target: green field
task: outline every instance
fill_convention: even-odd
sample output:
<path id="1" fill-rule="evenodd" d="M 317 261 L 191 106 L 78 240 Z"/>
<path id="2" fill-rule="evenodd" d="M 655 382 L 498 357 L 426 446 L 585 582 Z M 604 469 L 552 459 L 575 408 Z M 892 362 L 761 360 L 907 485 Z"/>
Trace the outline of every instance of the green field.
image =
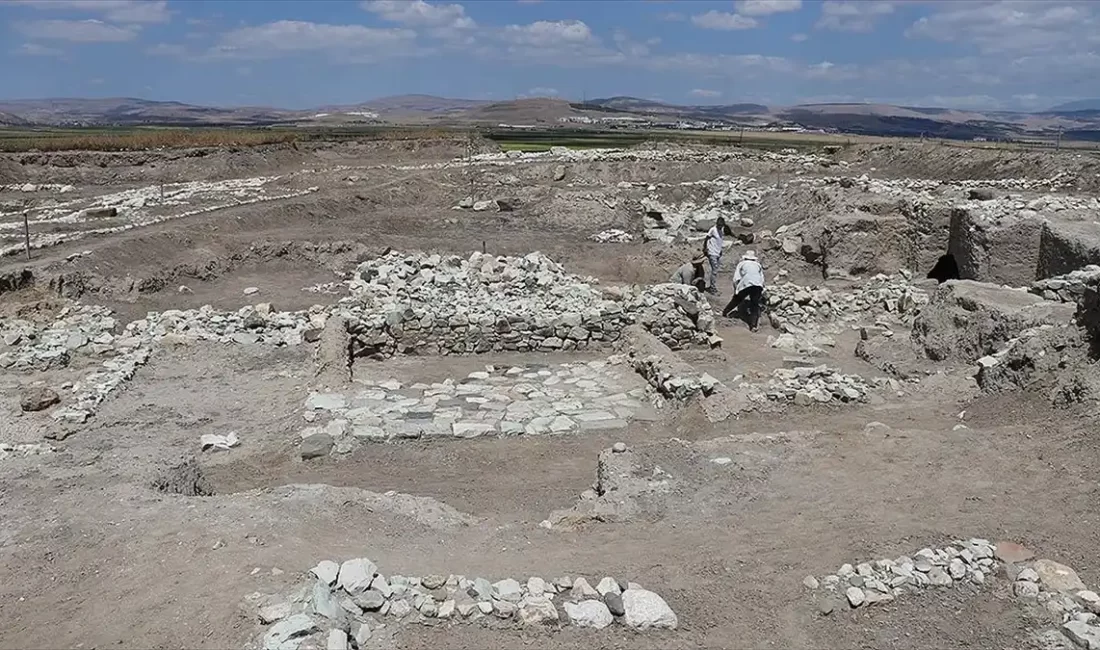
<path id="1" fill-rule="evenodd" d="M 354 126 L 308 127 L 275 126 L 271 127 L 124 127 L 38 128 L 0 127 L 0 152 L 55 151 L 77 150 L 96 151 L 126 151 L 200 147 L 238 147 L 306 142 L 444 139 L 492 140 L 504 151 L 542 152 L 556 146 L 578 149 L 634 147 L 646 142 L 663 142 L 715 146 L 738 146 L 769 150 L 792 148 L 805 151 L 815 151 L 826 145 L 844 146 L 888 142 L 914 142 L 918 140 L 856 135 L 747 131 L 602 130 L 569 128 L 523 129 L 403 126 Z M 948 146 L 993 148 L 1016 150 L 1050 150 L 1054 146 L 1031 143 L 998 143 L 926 140 Z M 1062 142 L 1063 149 L 1095 148 L 1097 144 Z"/>

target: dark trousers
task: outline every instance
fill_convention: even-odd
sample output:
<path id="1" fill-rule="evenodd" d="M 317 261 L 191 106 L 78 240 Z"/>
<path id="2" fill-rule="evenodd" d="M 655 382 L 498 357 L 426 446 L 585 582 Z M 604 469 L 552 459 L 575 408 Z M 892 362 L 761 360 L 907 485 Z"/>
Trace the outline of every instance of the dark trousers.
<path id="1" fill-rule="evenodd" d="M 752 330 L 756 330 L 758 325 L 761 309 L 761 300 L 763 287 L 757 286 L 750 286 L 735 294 L 723 311 L 723 316 L 730 316 L 740 305 L 747 297 L 748 301 L 748 324 Z"/>

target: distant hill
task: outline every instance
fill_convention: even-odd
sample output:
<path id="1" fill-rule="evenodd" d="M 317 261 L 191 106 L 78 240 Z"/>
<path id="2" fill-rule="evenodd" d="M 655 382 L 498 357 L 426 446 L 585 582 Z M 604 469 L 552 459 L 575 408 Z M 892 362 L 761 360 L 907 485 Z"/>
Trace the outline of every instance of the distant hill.
<path id="1" fill-rule="evenodd" d="M 1062 104 L 1051 108 L 1045 112 L 1055 113 L 1085 111 L 1093 111 L 1100 110 L 1100 99 L 1086 99 Z"/>
<path id="2" fill-rule="evenodd" d="M 456 99 L 417 94 L 386 97 L 352 105 L 324 106 L 316 110 L 324 112 L 359 111 L 371 111 L 383 116 L 447 115 L 457 113 L 490 103 L 482 100 Z"/>
<path id="3" fill-rule="evenodd" d="M 4 112 L 0 112 L 0 125 L 7 126 L 27 126 L 31 124 L 25 119 L 13 114 Z"/>
<path id="4" fill-rule="evenodd" d="M 964 139 L 982 138 L 995 139 L 1058 133 L 1093 138 L 1100 129 L 1100 99 L 1074 102 L 1036 113 L 958 110 L 949 108 L 898 106 L 884 104 L 834 103 L 781 106 L 744 103 L 717 105 L 677 105 L 635 97 L 619 96 L 575 102 L 560 99 L 538 98 L 498 101 L 447 98 L 420 94 L 412 94 L 380 98 L 349 105 L 321 106 L 307 110 L 291 110 L 269 107 L 213 107 L 130 98 L 67 98 L 0 100 L 0 124 L 9 126 L 104 125 L 300 125 L 374 123 L 494 124 L 556 126 L 562 118 L 628 116 L 659 122 L 686 120 L 741 126 L 782 126 L 875 135 L 922 136 Z"/>
<path id="5" fill-rule="evenodd" d="M 589 100 L 582 105 L 586 107 L 593 106 L 608 109 L 613 109 L 630 112 L 641 112 L 653 114 L 663 114 L 687 117 L 694 115 L 708 116 L 725 115 L 729 116 L 763 114 L 768 112 L 769 108 L 764 105 L 749 103 L 722 105 L 675 105 L 627 96 L 618 96 L 609 98 Z"/>
<path id="6" fill-rule="evenodd" d="M 77 124 L 115 124 L 128 125 L 151 124 L 213 125 L 224 124 L 253 124 L 286 120 L 295 116 L 297 112 L 268 108 L 241 107 L 237 108 L 218 108 L 190 105 L 178 102 L 162 102 L 131 98 L 50 98 L 46 99 L 12 100 L 0 100 L 0 112 L 11 113 L 31 123 L 46 125 Z"/>

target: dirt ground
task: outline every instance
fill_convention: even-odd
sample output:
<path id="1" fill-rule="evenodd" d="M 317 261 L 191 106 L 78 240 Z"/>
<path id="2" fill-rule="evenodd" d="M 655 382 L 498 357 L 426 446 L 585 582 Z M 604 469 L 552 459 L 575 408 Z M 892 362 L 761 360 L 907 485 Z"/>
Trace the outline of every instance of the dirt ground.
<path id="1" fill-rule="evenodd" d="M 314 384 L 309 348 L 197 344 L 164 346 L 73 435 L 52 444 L 58 451 L 0 463 L 0 647 L 240 648 L 252 643 L 262 631 L 246 595 L 283 592 L 320 560 L 367 556 L 388 574 L 506 577 L 617 576 L 660 593 L 680 617 L 676 631 L 636 633 L 618 624 L 601 631 L 572 628 L 532 630 L 479 624 L 391 625 L 395 648 L 883 648 L 1031 648 L 1034 634 L 1055 622 L 1043 609 L 1023 606 L 1009 594 L 1011 582 L 997 578 L 974 592 L 962 587 L 909 595 L 883 606 L 822 615 L 802 579 L 835 571 L 840 564 L 901 555 L 958 538 L 1010 539 L 1075 568 L 1088 586 L 1100 582 L 1096 423 L 1083 412 L 1053 409 L 1041 398 L 1024 395 L 980 396 L 968 368 L 948 368 L 876 404 L 782 409 L 710 424 L 698 406 L 661 408 L 659 420 L 614 432 L 369 444 L 346 455 L 302 461 L 296 448 L 304 401 Z M 652 243 L 596 244 L 586 236 L 607 227 L 640 228 L 627 205 L 579 211 L 556 208 L 552 164 L 481 172 L 475 190 L 488 195 L 515 194 L 507 174 L 542 180 L 518 211 L 477 213 L 451 209 L 469 190 L 464 170 L 320 170 L 308 181 L 322 190 L 286 201 L 227 209 L 45 249 L 30 262 L 0 259 L 0 273 L 31 268 L 39 289 L 0 295 L 6 317 L 15 304 L 37 304 L 45 285 L 81 301 L 110 306 L 124 323 L 152 311 L 210 306 L 228 310 L 263 300 L 287 311 L 333 302 L 342 294 L 309 293 L 303 288 L 338 280 L 358 262 L 387 249 L 514 254 L 543 251 L 575 273 L 593 275 L 605 283 L 665 281 L 680 251 Z M 619 441 L 648 454 L 681 482 L 663 515 L 559 531 L 538 526 L 553 510 L 568 507 L 596 480 L 597 454 Z M 721 349 L 686 351 L 683 358 L 725 382 L 737 375 L 763 377 L 790 355 L 767 346 L 768 325 L 756 333 L 723 318 Z M 608 350 L 575 355 L 488 355 L 356 362 L 355 377 L 426 381 L 459 378 L 489 363 L 554 362 L 606 357 Z M 19 375 L 5 370 L 0 405 L 2 443 L 38 440 L 54 426 L 45 413 L 20 413 L 19 390 L 34 380 L 57 382 L 53 374 Z M 571 169 L 577 187 L 599 189 L 629 175 L 634 180 L 716 176 L 724 171 L 657 162 L 648 167 Z M 882 374 L 853 355 L 858 333 L 841 334 L 823 362 L 867 378 Z M 223 452 L 199 452 L 200 434 L 238 432 L 242 446 Z M 377 165 L 381 154 L 344 148 L 330 155 L 335 164 Z M 263 173 L 298 169 L 302 160 L 283 152 Z M 415 158 L 444 160 L 451 153 L 425 148 Z M 706 455 L 733 456 L 738 462 L 719 468 Z M 730 297 L 727 267 L 715 305 Z M 131 182 L 139 173 L 120 166 L 114 177 Z M 198 481 L 211 496 L 183 496 Z M 172 469 L 191 458 L 195 473 Z"/>

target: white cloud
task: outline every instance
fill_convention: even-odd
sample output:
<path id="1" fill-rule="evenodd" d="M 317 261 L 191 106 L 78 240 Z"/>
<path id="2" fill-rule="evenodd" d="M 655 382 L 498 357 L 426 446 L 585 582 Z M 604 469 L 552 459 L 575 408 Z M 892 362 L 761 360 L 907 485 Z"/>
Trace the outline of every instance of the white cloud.
<path id="1" fill-rule="evenodd" d="M 310 53 L 327 53 L 345 58 L 349 61 L 375 60 L 414 53 L 416 33 L 408 29 L 392 28 L 385 29 L 367 27 L 360 25 L 337 25 L 285 20 L 260 25 L 240 28 L 223 34 L 219 42 L 207 55 L 213 58 L 233 58 L 256 59 L 276 58 L 284 55 Z"/>
<path id="2" fill-rule="evenodd" d="M 29 56 L 58 57 L 63 56 L 64 52 L 60 49 L 48 47 L 37 43 L 24 43 L 13 52 L 20 55 Z"/>
<path id="3" fill-rule="evenodd" d="M 362 3 L 363 8 L 390 22 L 394 22 L 407 27 L 418 28 L 422 27 L 433 28 L 470 29 L 476 27 L 476 23 L 466 15 L 464 7 L 458 4 L 441 4 L 429 3 L 422 0 L 367 0 Z"/>
<path id="4" fill-rule="evenodd" d="M 814 28 L 837 31 L 856 32 L 868 32 L 872 30 L 879 19 L 894 12 L 896 2 L 881 0 L 826 0 L 822 5 L 821 15 Z"/>
<path id="5" fill-rule="evenodd" d="M 1018 2 L 964 2 L 947 4 L 940 10 L 919 19 L 905 31 L 907 37 L 928 39 L 943 42 L 961 42 L 975 44 L 982 52 L 989 53 L 1050 51 L 1072 49 L 1076 46 L 1090 46 L 1100 43 L 1100 25 L 1091 3 Z"/>
<path id="6" fill-rule="evenodd" d="M 186 48 L 182 45 L 176 44 L 161 43 L 150 47 L 145 50 L 146 55 L 157 56 L 181 57 L 187 54 Z"/>
<path id="7" fill-rule="evenodd" d="M 685 14 L 677 12 L 669 12 L 661 15 L 661 19 L 667 22 L 681 22 L 687 20 L 687 16 Z"/>
<path id="8" fill-rule="evenodd" d="M 31 39 L 66 41 L 74 43 L 114 43 L 130 41 L 137 37 L 138 28 L 117 26 L 92 19 L 87 20 L 44 20 L 16 23 L 15 28 L 24 35 Z"/>
<path id="9" fill-rule="evenodd" d="M 710 98 L 714 98 L 719 97 L 723 94 L 720 91 L 708 89 L 694 89 L 690 91 L 690 95 L 697 97 Z"/>
<path id="10" fill-rule="evenodd" d="M 781 13 L 794 12 L 800 10 L 802 6 L 802 0 L 738 0 L 734 3 L 737 13 L 747 16 L 764 16 Z"/>
<path id="11" fill-rule="evenodd" d="M 807 41 L 809 37 L 807 34 L 801 33 L 796 33 L 790 36 L 790 40 L 796 43 L 799 43 Z"/>
<path id="12" fill-rule="evenodd" d="M 756 28 L 760 24 L 754 19 L 738 14 L 723 12 L 712 10 L 702 14 L 698 14 L 691 17 L 692 23 L 698 27 L 705 29 L 725 31 L 742 30 Z"/>
<path id="13" fill-rule="evenodd" d="M 509 25 L 504 28 L 503 33 L 504 40 L 517 45 L 541 48 L 595 43 L 596 39 L 588 25 L 582 21 L 576 20 L 566 20 L 562 21 L 539 21 L 525 25 Z"/>
<path id="14" fill-rule="evenodd" d="M 559 95 L 559 91 L 555 88 L 539 87 L 529 89 L 525 95 L 527 97 L 555 97 Z"/>
<path id="15" fill-rule="evenodd" d="M 63 10 L 98 14 L 102 18 L 112 22 L 129 24 L 165 23 L 170 21 L 171 17 L 167 0 L 6 0 L 5 4 L 22 5 L 44 10 Z"/>

